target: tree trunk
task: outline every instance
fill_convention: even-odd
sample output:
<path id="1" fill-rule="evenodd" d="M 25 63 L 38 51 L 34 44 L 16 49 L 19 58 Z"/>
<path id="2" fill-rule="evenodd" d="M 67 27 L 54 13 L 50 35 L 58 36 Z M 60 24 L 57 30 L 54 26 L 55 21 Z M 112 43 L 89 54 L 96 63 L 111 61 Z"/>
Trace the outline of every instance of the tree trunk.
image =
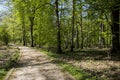
<path id="1" fill-rule="evenodd" d="M 26 46 L 26 34 L 25 23 L 24 16 L 22 16 L 22 23 L 23 35 L 23 45 Z"/>
<path id="2" fill-rule="evenodd" d="M 112 23 L 111 27 L 112 33 L 112 50 L 111 48 L 112 52 L 114 52 L 115 53 L 119 51 L 120 44 L 119 41 L 119 14 L 120 16 L 119 11 L 119 7 L 117 6 L 113 8 L 115 9 L 112 10 L 112 16 L 111 14 L 112 19 Z"/>
<path id="3" fill-rule="evenodd" d="M 71 47 L 71 51 L 73 51 L 74 45 L 74 26 L 75 14 L 75 0 L 73 0 L 73 10 L 72 23 L 72 36 Z"/>
<path id="4" fill-rule="evenodd" d="M 34 21 L 34 17 L 30 17 L 30 37 L 31 37 L 30 41 L 31 47 L 34 47 L 34 42 L 33 35 L 33 31 Z"/>
<path id="5" fill-rule="evenodd" d="M 83 49 L 83 39 L 84 41 L 83 31 L 82 18 L 82 12 L 80 12 L 80 17 L 81 15 L 80 20 L 81 32 L 81 49 Z"/>
<path id="6" fill-rule="evenodd" d="M 77 23 L 76 26 L 77 35 L 76 39 L 77 37 L 76 42 L 76 46 L 78 50 L 79 46 L 79 31 Z"/>
<path id="7" fill-rule="evenodd" d="M 56 6 L 56 12 L 57 22 L 56 20 L 57 24 L 57 30 L 58 28 L 57 33 L 57 53 L 62 53 L 61 44 L 61 37 L 60 28 L 61 30 L 60 25 L 59 15 L 58 4 L 58 0 L 56 0 L 55 4 Z"/>
<path id="8" fill-rule="evenodd" d="M 12 35 L 14 45 L 15 43 L 15 30 L 13 25 L 13 30 Z"/>
<path id="9" fill-rule="evenodd" d="M 100 33 L 99 37 L 100 39 L 100 43 L 99 48 L 103 48 L 104 44 L 104 39 L 102 34 L 104 30 L 103 31 L 103 27 L 104 27 L 102 22 L 100 22 Z"/>

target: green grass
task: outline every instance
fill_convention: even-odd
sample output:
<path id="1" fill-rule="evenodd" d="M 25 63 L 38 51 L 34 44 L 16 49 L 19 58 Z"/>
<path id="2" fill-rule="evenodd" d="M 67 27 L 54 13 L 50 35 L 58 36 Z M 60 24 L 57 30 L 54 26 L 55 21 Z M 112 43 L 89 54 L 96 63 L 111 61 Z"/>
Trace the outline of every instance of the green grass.
<path id="1" fill-rule="evenodd" d="M 7 74 L 7 71 L 4 69 L 0 69 L 0 80 L 4 78 L 3 77 Z"/>
<path id="2" fill-rule="evenodd" d="M 88 78 L 92 77 L 86 73 L 78 68 L 70 64 L 62 62 L 63 61 L 59 62 L 61 61 L 57 62 L 55 62 L 63 68 L 63 70 L 64 70 L 68 72 L 77 80 L 93 80 Z"/>
<path id="3" fill-rule="evenodd" d="M 64 55 L 64 57 L 68 55 L 64 54 L 56 54 L 54 53 L 41 50 L 43 53 L 44 53 L 52 59 L 53 59 L 53 62 L 60 66 L 63 70 L 68 72 L 77 80 L 97 80 L 99 79 L 95 76 L 92 76 L 83 70 L 75 66 L 73 66 L 73 65 L 61 60 L 60 57 L 63 57 Z M 100 78 L 99 80 L 101 80 Z"/>

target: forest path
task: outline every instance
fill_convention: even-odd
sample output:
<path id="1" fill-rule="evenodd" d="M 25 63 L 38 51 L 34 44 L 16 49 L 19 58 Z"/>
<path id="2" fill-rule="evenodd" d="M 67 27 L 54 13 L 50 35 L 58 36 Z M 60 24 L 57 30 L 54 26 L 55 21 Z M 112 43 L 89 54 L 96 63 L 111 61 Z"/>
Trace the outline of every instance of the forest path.
<path id="1" fill-rule="evenodd" d="M 43 53 L 36 50 L 28 47 L 22 47 L 24 46 L 18 48 L 20 48 L 21 57 L 18 67 L 15 68 L 15 70 L 9 80 L 74 80 L 71 76 L 71 75 L 67 73 L 62 71 L 56 64 L 52 63 L 52 60 L 51 60 L 44 54 Z"/>

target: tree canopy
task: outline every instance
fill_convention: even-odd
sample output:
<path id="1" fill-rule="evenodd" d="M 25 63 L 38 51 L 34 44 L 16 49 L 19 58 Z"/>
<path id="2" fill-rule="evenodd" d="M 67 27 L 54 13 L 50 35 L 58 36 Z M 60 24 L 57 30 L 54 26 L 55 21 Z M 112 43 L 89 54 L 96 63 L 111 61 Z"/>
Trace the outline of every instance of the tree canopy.
<path id="1" fill-rule="evenodd" d="M 5 44 L 8 44 L 8 42 L 19 43 L 17 44 L 21 43 L 24 45 L 29 45 L 32 47 L 36 46 L 37 47 L 43 47 L 48 49 L 49 50 L 58 51 L 56 52 L 60 53 L 66 50 L 75 51 L 73 50 L 80 49 L 96 47 L 102 48 L 106 47 L 110 48 L 111 46 L 111 51 L 114 52 L 119 52 L 120 42 L 119 35 L 120 37 L 119 24 L 119 19 L 120 1 L 118 0 L 66 0 L 44 0 L 46 1 L 40 0 L 0 0 L 0 4 L 5 4 L 3 5 L 8 7 L 8 8 L 5 12 L 3 11 L 0 12 L 0 22 L 1 20 L 0 27 L 1 25 L 0 30 L 1 35 L 0 36 L 1 41 L 5 42 Z"/>

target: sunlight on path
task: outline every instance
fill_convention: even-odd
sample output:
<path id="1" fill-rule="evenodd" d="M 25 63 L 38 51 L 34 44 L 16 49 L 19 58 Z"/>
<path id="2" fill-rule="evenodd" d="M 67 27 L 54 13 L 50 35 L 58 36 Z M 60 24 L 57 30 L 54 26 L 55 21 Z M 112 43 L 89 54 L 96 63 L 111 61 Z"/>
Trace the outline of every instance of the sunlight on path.
<path id="1" fill-rule="evenodd" d="M 21 56 L 22 56 L 20 60 L 20 62 L 18 66 L 12 76 L 10 80 L 75 80 L 67 73 L 63 73 L 58 66 L 57 66 L 53 63 L 52 63 L 50 59 L 46 58 L 48 57 L 42 53 L 39 52 L 34 49 L 33 49 L 26 47 L 20 47 Z"/>

